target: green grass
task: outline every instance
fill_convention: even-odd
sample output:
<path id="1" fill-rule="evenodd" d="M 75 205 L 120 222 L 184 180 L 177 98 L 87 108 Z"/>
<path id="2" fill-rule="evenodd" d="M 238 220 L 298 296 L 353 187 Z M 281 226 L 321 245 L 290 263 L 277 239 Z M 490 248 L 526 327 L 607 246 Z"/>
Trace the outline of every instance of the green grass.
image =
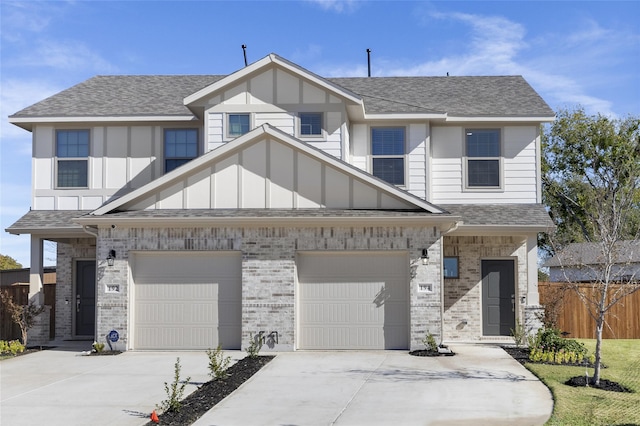
<path id="1" fill-rule="evenodd" d="M 585 374 L 585 368 L 536 364 L 528 363 L 527 367 L 543 381 L 550 389 L 553 394 L 555 403 L 552 418 L 547 422 L 547 426 L 568 425 L 574 426 L 611 425 L 640 425 L 640 340 L 603 340 L 602 361 L 607 367 L 601 370 L 601 379 L 607 379 L 616 382 L 633 391 L 633 393 L 622 393 L 607 391 L 591 388 L 576 388 L 563 384 L 568 378 Z M 593 353 L 595 346 L 595 340 L 578 339 Z M 589 377 L 593 375 L 593 369 L 588 369 Z"/>

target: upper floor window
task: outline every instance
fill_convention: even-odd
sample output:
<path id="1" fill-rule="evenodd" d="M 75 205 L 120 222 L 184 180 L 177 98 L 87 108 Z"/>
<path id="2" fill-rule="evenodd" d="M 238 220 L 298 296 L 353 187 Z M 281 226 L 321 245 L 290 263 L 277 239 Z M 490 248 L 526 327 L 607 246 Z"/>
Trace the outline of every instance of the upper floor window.
<path id="1" fill-rule="evenodd" d="M 396 185 L 404 185 L 405 179 L 405 128 L 401 127 L 389 127 L 385 128 L 371 128 L 371 144 L 372 166 L 373 175 L 390 183 Z"/>
<path id="2" fill-rule="evenodd" d="M 227 131 L 229 137 L 237 137 L 249 132 L 250 128 L 250 114 L 228 114 L 228 133 Z"/>
<path id="3" fill-rule="evenodd" d="M 323 118 L 322 113 L 300 113 L 299 116 L 300 136 L 322 136 L 322 124 Z"/>
<path id="4" fill-rule="evenodd" d="M 190 161 L 198 155 L 198 129 L 165 129 L 164 134 L 164 146 L 165 172 L 168 172 Z"/>
<path id="5" fill-rule="evenodd" d="M 57 130 L 56 135 L 57 178 L 57 187 L 62 188 L 84 188 L 88 187 L 88 168 L 89 146 L 89 130 Z"/>
<path id="6" fill-rule="evenodd" d="M 471 188 L 478 187 L 500 187 L 500 160 L 501 152 L 500 131 L 497 129 L 475 129 L 466 131 L 467 180 L 467 186 Z"/>

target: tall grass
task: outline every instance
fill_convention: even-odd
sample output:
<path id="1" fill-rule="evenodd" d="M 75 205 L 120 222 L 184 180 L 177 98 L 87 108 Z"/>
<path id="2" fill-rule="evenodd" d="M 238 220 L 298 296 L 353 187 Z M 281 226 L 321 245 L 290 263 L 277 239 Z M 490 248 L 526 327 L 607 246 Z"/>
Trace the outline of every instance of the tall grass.
<path id="1" fill-rule="evenodd" d="M 550 426 L 562 425 L 581 426 L 608 425 L 640 425 L 640 340 L 603 340 L 603 362 L 606 367 L 601 372 L 601 378 L 616 382 L 633 391 L 633 393 L 621 393 L 608 391 L 587 387 L 576 388 L 564 384 L 569 378 L 585 374 L 585 368 L 536 364 L 527 364 L 528 368 L 532 371 L 551 389 L 555 401 L 553 415 L 546 424 Z M 593 353 L 595 347 L 595 340 L 578 339 Z M 587 374 L 592 375 L 593 370 L 589 369 Z"/>

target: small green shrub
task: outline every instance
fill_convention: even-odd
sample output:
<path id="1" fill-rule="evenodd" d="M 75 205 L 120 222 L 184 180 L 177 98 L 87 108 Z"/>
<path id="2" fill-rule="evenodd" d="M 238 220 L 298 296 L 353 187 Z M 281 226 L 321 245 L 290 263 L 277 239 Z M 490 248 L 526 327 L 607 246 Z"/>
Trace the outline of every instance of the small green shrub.
<path id="1" fill-rule="evenodd" d="M 208 349 L 206 352 L 209 359 L 209 374 L 212 378 L 217 379 L 225 379 L 229 376 L 227 372 L 231 359 L 232 358 L 228 356 L 225 358 L 220 345 L 214 350 Z"/>
<path id="2" fill-rule="evenodd" d="M 527 334 L 524 326 L 517 317 L 515 323 L 515 328 L 511 330 L 511 334 L 517 347 L 519 348 L 523 346 L 527 340 Z"/>
<path id="3" fill-rule="evenodd" d="M 25 351 L 25 346 L 17 340 L 8 341 L 0 340 L 0 355 L 10 354 L 14 356 Z"/>
<path id="4" fill-rule="evenodd" d="M 438 346 L 436 341 L 432 333 L 428 332 L 426 336 L 422 341 L 428 351 L 433 352 L 437 352 L 438 350 Z"/>
<path id="5" fill-rule="evenodd" d="M 94 342 L 92 345 L 93 351 L 97 353 L 99 353 L 103 352 L 105 345 L 104 343 L 98 343 L 94 341 Z"/>
<path id="6" fill-rule="evenodd" d="M 250 358 L 257 358 L 262 347 L 263 343 L 261 334 L 251 335 L 249 344 L 246 350 L 247 353 Z"/>
<path id="7" fill-rule="evenodd" d="M 180 376 L 181 367 L 180 364 L 180 358 L 178 357 L 174 366 L 174 380 L 170 385 L 166 382 L 164 383 L 165 391 L 167 395 L 167 399 L 162 401 L 157 407 L 158 408 L 165 412 L 179 411 L 182 405 L 181 401 L 186 385 L 190 380 L 192 378 L 188 377 L 183 381 L 181 383 Z"/>
<path id="8" fill-rule="evenodd" d="M 583 362 L 585 358 L 590 359 L 588 355 L 588 351 L 583 344 L 573 339 L 567 339 L 563 338 L 559 330 L 555 328 L 544 328 L 539 330 L 535 337 L 529 339 L 530 352 L 529 359 L 534 362 L 542 362 L 556 364 L 568 364 L 566 363 L 578 364 Z"/>

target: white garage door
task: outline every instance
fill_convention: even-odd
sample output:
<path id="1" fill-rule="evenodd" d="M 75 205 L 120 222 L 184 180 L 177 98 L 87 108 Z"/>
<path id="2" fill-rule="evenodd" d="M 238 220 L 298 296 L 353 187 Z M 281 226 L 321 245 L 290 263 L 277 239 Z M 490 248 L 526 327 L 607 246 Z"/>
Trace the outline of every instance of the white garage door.
<path id="1" fill-rule="evenodd" d="M 220 343 L 224 349 L 239 349 L 241 344 L 241 256 L 239 252 L 159 252 L 155 253 L 136 253 L 133 260 L 132 271 L 134 286 L 134 349 L 179 350 L 216 348 Z"/>
<path id="2" fill-rule="evenodd" d="M 408 349 L 408 291 L 407 272 L 409 268 L 407 254 L 403 252 L 315 252 L 299 254 L 297 262 L 299 286 L 299 349 Z"/>

